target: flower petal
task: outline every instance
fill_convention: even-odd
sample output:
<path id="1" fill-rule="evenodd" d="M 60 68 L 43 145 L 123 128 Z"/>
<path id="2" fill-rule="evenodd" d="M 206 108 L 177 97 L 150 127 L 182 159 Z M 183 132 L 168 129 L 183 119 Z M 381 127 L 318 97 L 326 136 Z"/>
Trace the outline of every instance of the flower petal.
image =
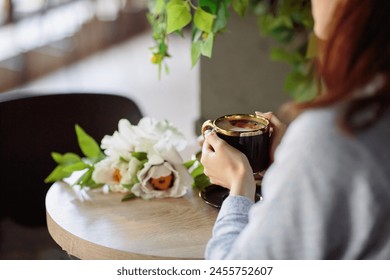
<path id="1" fill-rule="evenodd" d="M 192 183 L 192 178 L 189 174 L 187 169 L 184 166 L 180 165 L 175 166 L 165 161 L 162 165 L 156 166 L 151 165 L 147 163 L 138 175 L 140 183 L 136 185 L 132 188 L 132 192 L 137 196 L 141 197 L 145 199 L 157 198 L 172 197 L 180 197 L 184 195 Z M 170 174 L 173 174 L 174 178 L 173 186 L 168 189 L 164 190 L 158 190 L 154 189 L 150 182 L 150 178 L 162 177 L 159 175 L 166 176 Z"/>

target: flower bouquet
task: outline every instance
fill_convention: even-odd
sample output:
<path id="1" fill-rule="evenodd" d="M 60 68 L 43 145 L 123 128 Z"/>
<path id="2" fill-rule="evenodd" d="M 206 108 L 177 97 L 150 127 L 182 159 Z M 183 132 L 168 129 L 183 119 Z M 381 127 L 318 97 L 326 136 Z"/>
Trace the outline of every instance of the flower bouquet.
<path id="1" fill-rule="evenodd" d="M 157 121 L 151 118 L 145 117 L 139 121 L 138 125 L 133 125 L 126 119 L 119 120 L 118 129 L 111 135 L 106 135 L 102 140 L 100 145 L 79 126 L 75 127 L 78 142 L 84 157 L 71 153 L 60 154 L 53 152 L 52 157 L 58 165 L 45 180 L 45 182 L 53 182 L 66 179 L 73 175 L 78 175 L 78 179 L 72 184 L 73 188 L 78 191 L 79 197 L 83 199 L 88 199 L 87 190 L 99 189 L 105 192 L 120 192 L 125 194 L 122 200 L 128 200 L 135 197 L 140 197 L 146 199 L 170 197 L 180 197 L 184 195 L 190 186 L 199 186 L 196 181 L 207 185 L 207 178 L 203 173 L 203 168 L 197 158 L 185 163 L 178 152 L 187 146 L 184 136 L 169 121 Z"/>

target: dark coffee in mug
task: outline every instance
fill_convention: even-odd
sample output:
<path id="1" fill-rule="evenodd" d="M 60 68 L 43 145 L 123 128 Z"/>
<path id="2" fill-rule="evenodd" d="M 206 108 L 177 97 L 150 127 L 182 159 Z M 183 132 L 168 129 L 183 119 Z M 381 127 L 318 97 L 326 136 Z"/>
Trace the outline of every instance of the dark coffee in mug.
<path id="1" fill-rule="evenodd" d="M 228 115 L 220 117 L 213 121 L 207 121 L 203 124 L 202 129 L 203 134 L 207 130 L 213 129 L 221 139 L 225 140 L 226 142 L 246 155 L 254 173 L 255 173 L 265 170 L 268 166 L 270 162 L 270 146 L 269 121 L 262 117 L 254 115 L 244 114 L 236 114 L 232 115 Z"/>

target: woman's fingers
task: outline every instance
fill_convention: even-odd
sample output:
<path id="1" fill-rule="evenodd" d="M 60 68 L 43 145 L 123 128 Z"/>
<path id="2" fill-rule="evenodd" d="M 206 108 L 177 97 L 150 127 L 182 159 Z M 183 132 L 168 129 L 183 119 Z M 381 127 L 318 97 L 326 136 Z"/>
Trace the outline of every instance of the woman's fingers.
<path id="1" fill-rule="evenodd" d="M 256 112 L 256 115 L 261 116 L 266 118 L 270 121 L 271 141 L 271 161 L 275 160 L 274 159 L 274 153 L 282 138 L 286 130 L 287 126 L 282 122 L 279 119 L 273 112 L 262 113 L 260 112 Z"/>
<path id="2" fill-rule="evenodd" d="M 205 139 L 204 143 L 202 147 L 202 156 L 204 152 L 207 156 L 210 152 L 215 152 L 220 149 L 220 147 L 226 144 L 225 141 L 218 137 L 216 133 L 214 131 L 208 132 L 210 133 L 205 134 Z"/>
<path id="3" fill-rule="evenodd" d="M 208 143 L 210 145 L 213 147 L 215 147 L 219 145 L 222 145 L 224 142 L 221 138 L 220 139 L 214 131 L 211 131 L 205 135 L 205 139 Z"/>
<path id="4" fill-rule="evenodd" d="M 212 140 L 213 136 L 211 134 L 213 133 L 211 132 L 207 133 L 204 134 L 205 138 L 202 147 L 202 152 L 200 161 L 204 166 L 208 166 L 207 165 L 207 160 L 215 151 L 211 143 L 211 142 L 215 142 Z M 208 176 L 206 167 L 205 167 L 204 173 Z"/>
<path id="5" fill-rule="evenodd" d="M 273 112 L 262 113 L 257 111 L 256 110 L 256 115 L 265 117 L 266 118 L 270 121 L 272 127 L 273 126 L 279 127 L 283 125 L 284 125 L 276 116 Z"/>
<path id="6" fill-rule="evenodd" d="M 244 195 L 251 199 L 254 197 L 255 186 L 251 167 L 248 160 L 244 154 L 227 143 L 222 139 L 218 137 L 214 131 L 205 136 L 205 140 L 202 149 L 202 156 L 200 160 L 204 167 L 204 174 L 209 177 L 212 183 L 230 189 L 233 195 Z"/>
<path id="7" fill-rule="evenodd" d="M 220 139 L 216 134 L 215 132 L 210 131 L 204 134 L 205 137 L 204 142 L 202 148 L 202 155 L 200 160 L 204 167 L 204 174 L 209 177 L 211 183 L 214 184 L 219 184 L 219 180 L 216 179 L 213 175 L 214 175 L 213 170 L 211 170 L 207 167 L 212 167 L 216 164 L 211 161 L 215 160 L 215 150 L 214 146 L 217 146 Z"/>
<path id="8" fill-rule="evenodd" d="M 214 150 L 209 140 L 210 140 L 209 137 L 212 132 L 210 131 L 206 131 L 204 135 L 205 138 L 204 139 L 202 147 L 202 158 L 206 155 L 211 152 L 214 152 Z"/>

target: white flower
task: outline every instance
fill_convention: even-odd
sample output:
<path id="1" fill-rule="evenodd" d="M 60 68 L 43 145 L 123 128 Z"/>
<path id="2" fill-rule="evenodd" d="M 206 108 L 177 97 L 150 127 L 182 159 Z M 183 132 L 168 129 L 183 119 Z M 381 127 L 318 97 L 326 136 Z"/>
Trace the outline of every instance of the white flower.
<path id="1" fill-rule="evenodd" d="M 112 136 L 108 135 L 104 136 L 101 143 L 101 147 L 104 151 L 107 156 L 121 157 L 127 160 L 130 159 L 131 152 L 133 152 L 137 143 L 137 139 L 140 132 L 138 127 L 131 125 L 129 121 L 125 119 L 119 121 L 118 127 L 118 131 L 115 131 Z"/>
<path id="2" fill-rule="evenodd" d="M 96 164 L 91 178 L 97 183 L 108 185 L 110 191 L 119 192 L 127 192 L 131 191 L 134 195 L 146 199 L 168 197 L 180 197 L 184 195 L 192 183 L 192 178 L 187 170 L 183 165 L 183 160 L 177 151 L 184 148 L 186 144 L 185 138 L 172 124 L 167 121 L 157 121 L 151 118 L 144 117 L 137 125 L 133 125 L 127 120 L 123 119 L 119 121 L 118 130 L 111 136 L 105 136 L 102 141 L 101 146 L 104 151 L 106 158 Z M 144 154 L 146 163 L 143 160 Z"/>
<path id="3" fill-rule="evenodd" d="M 139 121 L 138 125 L 133 125 L 126 119 L 120 119 L 117 132 L 116 130 L 112 136 L 105 136 L 102 141 L 101 147 L 107 156 L 118 156 L 127 160 L 130 158 L 131 152 L 137 151 L 138 152 L 145 152 L 147 153 L 155 147 L 161 145 L 169 147 L 172 146 L 181 151 L 186 145 L 186 141 L 184 135 L 180 132 L 168 121 L 158 121 L 152 118 L 144 117 Z"/>
<path id="4" fill-rule="evenodd" d="M 162 164 L 154 165 L 149 163 L 145 164 L 144 168 L 139 172 L 138 177 L 140 183 L 136 184 L 132 189 L 132 193 L 139 197 L 146 199 L 172 197 L 180 197 L 184 195 L 192 183 L 192 179 L 187 170 L 182 164 L 174 164 L 164 161 Z"/>
<path id="5" fill-rule="evenodd" d="M 131 157 L 129 161 L 127 162 L 115 157 L 107 157 L 101 161 L 96 164 L 92 177 L 95 182 L 109 185 L 111 191 L 118 192 L 127 192 L 129 191 L 125 186 L 133 184 L 133 180 L 136 178 L 140 163 L 138 159 Z"/>
<path id="6" fill-rule="evenodd" d="M 186 145 L 186 141 L 184 135 L 180 132 L 168 121 L 157 121 L 152 118 L 145 117 L 139 121 L 138 127 L 142 133 L 138 135 L 140 140 L 138 144 L 139 150 L 144 151 L 149 151 L 151 147 L 156 146 L 163 145 L 168 147 L 173 146 L 178 150 L 182 150 Z"/>

